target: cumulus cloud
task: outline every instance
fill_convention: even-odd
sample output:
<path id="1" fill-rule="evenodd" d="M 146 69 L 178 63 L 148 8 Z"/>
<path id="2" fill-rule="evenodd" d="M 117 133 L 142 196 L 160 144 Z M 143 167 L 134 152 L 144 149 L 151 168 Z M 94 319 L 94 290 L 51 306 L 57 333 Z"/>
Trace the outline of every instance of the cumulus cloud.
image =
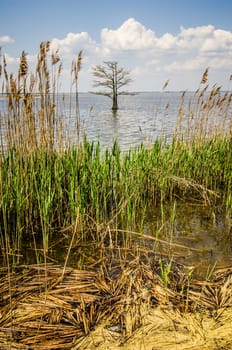
<path id="1" fill-rule="evenodd" d="M 205 52 L 210 51 L 228 51 L 232 52 L 232 33 L 224 30 L 217 29 L 210 35 L 212 36 L 207 37 L 203 44 L 201 48 L 201 51 Z"/>
<path id="2" fill-rule="evenodd" d="M 97 44 L 91 39 L 90 35 L 86 32 L 82 32 L 80 33 L 68 33 L 65 38 L 61 39 L 55 38 L 51 41 L 51 49 L 55 51 L 55 50 L 59 49 L 60 54 L 69 55 L 77 54 L 78 51 L 84 48 L 85 50 L 91 48 Z"/>
<path id="3" fill-rule="evenodd" d="M 223 51 L 232 52 L 232 32 L 220 29 L 217 29 L 212 25 L 201 26 L 185 28 L 181 25 L 179 33 L 175 36 L 170 33 L 166 33 L 159 37 L 152 30 L 147 28 L 139 22 L 133 18 L 130 18 L 122 24 L 119 28 L 113 30 L 106 28 L 102 29 L 101 34 L 102 45 L 105 49 L 112 50 L 119 50 L 130 51 L 134 50 L 139 51 L 152 51 L 158 53 L 166 52 L 170 50 L 179 53 L 194 50 L 204 53 Z"/>
<path id="4" fill-rule="evenodd" d="M 220 51 L 232 51 L 232 34 L 231 32 L 219 29 L 215 29 L 215 27 L 211 25 L 206 26 L 202 26 L 193 28 L 187 28 L 181 27 L 180 32 L 177 37 L 177 47 L 185 49 L 197 49 L 202 52 L 215 51 L 219 50 Z"/>
<path id="5" fill-rule="evenodd" d="M 193 77 L 195 73 L 204 70 L 207 66 L 218 72 L 218 77 L 220 72 L 228 73 L 231 69 L 232 55 L 232 32 L 217 28 L 212 25 L 208 25 L 185 28 L 181 25 L 179 31 L 176 35 L 166 32 L 159 36 L 153 30 L 146 27 L 134 18 L 129 18 L 117 28 L 105 28 L 101 30 L 101 39 L 99 43 L 93 40 L 88 32 L 69 33 L 63 38 L 55 38 L 51 40 L 51 48 L 54 52 L 58 49 L 64 65 L 64 71 L 70 72 L 70 62 L 77 57 L 78 52 L 83 49 L 83 67 L 81 73 L 89 83 L 92 79 L 90 66 L 100 63 L 105 60 L 117 60 L 120 65 L 131 71 L 131 74 L 137 77 L 141 85 L 150 80 L 151 88 L 156 88 L 152 84 L 158 80 L 166 81 L 171 76 L 178 76 L 178 80 L 188 80 L 187 75 Z M 0 43 L 9 43 L 14 41 L 8 36 L 1 36 Z M 9 60 L 12 64 L 18 60 L 8 55 Z M 28 56 L 28 60 L 34 61 L 36 56 Z M 186 71 L 185 76 L 180 77 L 180 71 Z M 90 86 L 85 85 L 84 90 L 89 90 Z M 192 78 L 189 78 L 190 86 Z"/>
<path id="6" fill-rule="evenodd" d="M 207 60 L 205 57 L 199 56 L 198 57 L 187 59 L 189 60 L 179 61 L 174 61 L 169 64 L 165 65 L 164 69 L 168 72 L 179 71 L 191 71 L 201 69 L 202 67 L 206 67 L 208 64 Z"/>
<path id="7" fill-rule="evenodd" d="M 157 48 L 159 48 L 163 50 L 167 50 L 171 49 L 175 47 L 177 42 L 177 38 L 171 34 L 170 33 L 166 33 L 158 39 L 157 38 L 156 44 Z"/>
<path id="8" fill-rule="evenodd" d="M 4 36 L 0 36 L 0 41 L 1 45 L 3 43 L 13 43 L 14 42 L 14 38 L 13 40 L 10 36 L 6 35 Z"/>
<path id="9" fill-rule="evenodd" d="M 137 21 L 133 18 L 130 18 L 122 24 L 118 29 L 114 30 L 106 28 L 102 29 L 101 34 L 102 44 L 107 47 L 114 49 L 121 50 L 140 50 L 152 48 L 156 45 L 157 39 L 154 32 L 150 29 L 146 29 L 141 23 Z"/>

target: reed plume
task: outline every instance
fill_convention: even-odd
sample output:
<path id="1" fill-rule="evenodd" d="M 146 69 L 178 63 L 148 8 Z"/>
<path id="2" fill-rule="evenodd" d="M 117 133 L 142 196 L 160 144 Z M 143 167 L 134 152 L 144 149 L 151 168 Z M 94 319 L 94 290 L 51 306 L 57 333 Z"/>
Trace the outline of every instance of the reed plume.
<path id="1" fill-rule="evenodd" d="M 0 78 L 1 80 L 2 72 L 2 53 L 1 53 L 2 51 L 2 47 L 0 45 Z"/>
<path id="2" fill-rule="evenodd" d="M 163 86 L 162 90 L 165 90 L 169 83 L 169 79 L 167 80 L 166 80 Z"/>
<path id="3" fill-rule="evenodd" d="M 209 68 L 206 68 L 202 76 L 201 82 L 200 83 L 202 84 L 206 84 L 208 80 L 208 74 Z"/>
<path id="4" fill-rule="evenodd" d="M 20 63 L 18 75 L 19 80 L 21 77 L 25 77 L 27 75 L 28 71 L 28 65 L 25 51 L 23 51 L 20 58 Z"/>
<path id="5" fill-rule="evenodd" d="M 79 73 L 81 69 L 82 61 L 82 55 L 83 51 L 81 50 L 78 54 L 77 60 L 72 62 L 72 66 L 71 75 L 73 74 L 73 80 L 72 82 L 75 86 L 75 105 L 76 117 L 76 121 L 77 139 L 79 143 L 80 137 L 80 119 L 79 102 L 78 85 L 78 81 Z"/>

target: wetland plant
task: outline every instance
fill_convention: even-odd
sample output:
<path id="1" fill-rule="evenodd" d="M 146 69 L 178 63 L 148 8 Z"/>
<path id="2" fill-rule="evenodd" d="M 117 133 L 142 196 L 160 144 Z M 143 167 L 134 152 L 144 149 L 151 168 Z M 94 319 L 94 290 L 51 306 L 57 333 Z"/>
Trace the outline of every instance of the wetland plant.
<path id="1" fill-rule="evenodd" d="M 66 137 L 68 130 L 64 130 L 57 100 L 57 88 L 62 66 L 58 53 L 51 53 L 49 42 L 41 43 L 35 74 L 28 75 L 28 67 L 25 52 L 22 53 L 17 77 L 7 73 L 7 61 L 3 58 L 2 90 L 7 103 L 7 110 L 3 113 L 1 122 L 0 187 L 0 211 L 1 241 L 7 251 L 11 251 L 12 256 L 18 256 L 22 243 L 25 239 L 38 241 L 42 239 L 44 251 L 48 252 L 52 239 L 67 227 L 76 227 L 83 240 L 93 239 L 97 241 L 102 241 L 102 227 L 131 230 L 136 226 L 143 227 L 143 219 L 147 208 L 153 205 L 162 207 L 165 202 L 175 203 L 178 198 L 186 200 L 196 200 L 212 206 L 220 203 L 230 216 L 232 208 L 231 183 L 232 177 L 232 155 L 231 138 L 232 124 L 230 111 L 231 105 L 231 93 L 227 92 L 223 93 L 220 88 L 215 86 L 209 92 L 205 84 L 208 71 L 204 73 L 200 86 L 189 103 L 187 111 L 183 93 L 180 103 L 177 121 L 171 142 L 162 137 L 154 142 L 150 147 L 140 146 L 125 153 L 121 152 L 117 139 L 109 150 L 102 151 L 99 143 L 89 142 L 85 137 L 81 137 L 80 128 L 78 98 L 78 75 L 81 68 L 82 52 L 78 55 L 77 61 L 73 63 L 71 73 L 75 88 L 76 144 L 71 146 Z M 78 215 L 78 226 L 75 222 Z M 171 216 L 171 222 L 175 219 Z"/>

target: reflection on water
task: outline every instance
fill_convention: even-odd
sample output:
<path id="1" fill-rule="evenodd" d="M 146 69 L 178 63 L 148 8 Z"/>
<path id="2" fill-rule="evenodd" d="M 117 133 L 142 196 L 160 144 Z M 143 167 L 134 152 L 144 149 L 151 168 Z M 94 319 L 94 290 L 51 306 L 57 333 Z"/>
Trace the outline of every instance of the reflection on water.
<path id="1" fill-rule="evenodd" d="M 116 232 L 113 226 L 110 229 L 110 236 L 104 231 L 104 242 L 96 242 L 92 239 L 83 241 L 77 236 L 70 252 L 68 263 L 75 268 L 80 267 L 88 268 L 95 265 L 97 261 L 102 261 L 102 249 L 106 249 L 107 253 L 113 256 L 119 255 L 119 257 L 127 252 L 134 251 L 133 256 L 140 252 L 151 253 L 160 256 L 174 257 L 175 260 L 189 267 L 194 267 L 194 275 L 205 279 L 214 268 L 224 267 L 232 265 L 232 234 L 231 221 L 224 214 L 221 208 L 212 208 L 205 206 L 191 203 L 177 202 L 174 209 L 169 204 L 162 208 L 162 212 L 159 207 L 150 207 L 144 219 L 142 224 L 137 220 L 136 227 L 131 227 L 131 230 L 123 229 Z M 64 263 L 70 248 L 70 244 L 72 237 L 72 232 L 67 231 L 64 235 L 60 234 L 51 243 L 48 255 L 48 261 Z M 28 242 L 24 248 L 23 262 L 32 263 L 36 262 L 34 252 L 35 248 L 32 242 Z M 37 245 L 37 255 L 43 258 L 43 244 L 41 240 L 41 246 Z M 123 252 L 119 253 L 121 248 Z"/>
<path id="2" fill-rule="evenodd" d="M 231 221 L 223 212 L 220 208 L 215 208 L 189 203 L 177 202 L 175 208 L 168 205 L 164 208 L 162 213 L 154 208 L 150 208 L 145 218 L 144 231 L 146 235 L 158 235 L 158 237 L 175 244 L 165 245 L 162 246 L 162 252 L 177 255 L 186 264 L 195 266 L 200 274 L 206 274 L 208 267 L 232 265 L 232 232 Z"/>
<path id="3" fill-rule="evenodd" d="M 111 112 L 111 100 L 105 97 L 88 94 L 80 94 L 80 113 L 82 130 L 86 133 L 89 140 L 99 140 L 103 148 L 111 146 L 114 139 L 118 140 L 122 150 L 126 150 L 132 147 L 136 147 L 142 142 L 146 143 L 151 142 L 156 138 L 162 135 L 167 136 L 172 133 L 176 118 L 181 94 L 177 92 L 175 93 L 145 92 L 147 93 L 140 93 L 134 96 L 119 96 L 119 110 L 115 112 Z M 168 115 L 166 108 L 167 103 L 169 103 Z M 90 105 L 92 106 L 90 111 Z"/>

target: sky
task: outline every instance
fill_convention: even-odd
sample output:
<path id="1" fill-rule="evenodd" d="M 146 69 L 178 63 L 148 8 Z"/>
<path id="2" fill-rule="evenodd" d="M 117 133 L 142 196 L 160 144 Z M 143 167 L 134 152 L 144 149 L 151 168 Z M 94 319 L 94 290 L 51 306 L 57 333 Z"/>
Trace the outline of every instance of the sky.
<path id="1" fill-rule="evenodd" d="M 156 0 L 53 0 L 1 0 L 0 43 L 2 54 L 6 56 L 8 72 L 17 73 L 19 58 L 23 50 L 27 53 L 30 72 L 34 72 L 40 43 L 47 40 L 51 41 L 51 52 L 58 50 L 63 63 L 62 76 L 60 80 L 59 91 L 70 91 L 70 81 L 71 62 L 76 59 L 79 51 L 83 50 L 82 68 L 79 77 L 79 91 L 93 91 L 93 82 L 92 67 L 97 64 L 102 64 L 106 61 L 117 61 L 119 66 L 129 71 L 133 81 L 127 89 L 131 91 L 160 91 L 167 80 L 170 80 L 167 89 L 171 91 L 186 90 L 190 91 L 198 88 L 204 71 L 209 68 L 208 82 L 210 86 L 216 84 L 227 90 L 232 88 L 230 77 L 232 73 L 232 1 L 226 0 L 164 0 L 160 1 Z"/>

